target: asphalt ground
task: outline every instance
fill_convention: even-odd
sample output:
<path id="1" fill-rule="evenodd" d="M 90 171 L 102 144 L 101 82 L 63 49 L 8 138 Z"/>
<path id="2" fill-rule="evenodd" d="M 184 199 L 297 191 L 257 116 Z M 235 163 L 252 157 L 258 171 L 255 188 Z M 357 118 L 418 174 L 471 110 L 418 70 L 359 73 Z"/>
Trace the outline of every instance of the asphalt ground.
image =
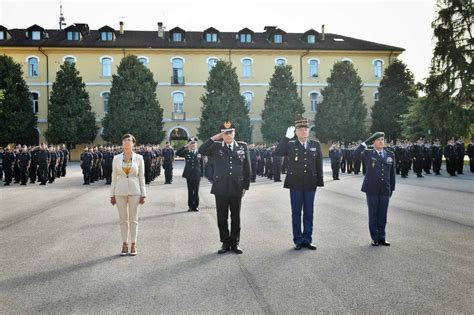
<path id="1" fill-rule="evenodd" d="M 387 238 L 393 245 L 389 247 L 371 247 L 365 196 L 360 190 L 363 176 L 342 174 L 340 181 L 332 181 L 328 160 L 324 160 L 325 186 L 316 192 L 313 240 L 319 249 L 295 251 L 292 247 L 291 220 L 289 192 L 279 184 L 260 177 L 250 188 L 242 202 L 242 221 L 241 244 L 245 254 L 216 254 L 220 246 L 216 218 L 214 197 L 210 193 L 210 183 L 203 178 L 200 191 L 200 213 L 187 212 L 187 194 L 185 180 L 181 177 L 183 162 L 176 162 L 173 185 L 163 185 L 163 175 L 148 186 L 148 195 L 145 205 L 140 209 L 138 253 L 136 257 L 120 257 L 121 242 L 117 209 L 109 204 L 109 188 L 103 181 L 84 187 L 78 164 L 72 163 L 68 169 L 68 176 L 46 186 L 37 185 L 0 187 L 0 234 L 2 253 L 0 257 L 0 314 L 114 314 L 118 313 L 169 314 L 238 314 L 374 313 L 474 314 L 474 176 L 465 167 L 465 174 L 456 177 L 428 175 L 420 179 L 412 174 L 407 179 L 397 178 L 397 186 L 389 206 Z"/>

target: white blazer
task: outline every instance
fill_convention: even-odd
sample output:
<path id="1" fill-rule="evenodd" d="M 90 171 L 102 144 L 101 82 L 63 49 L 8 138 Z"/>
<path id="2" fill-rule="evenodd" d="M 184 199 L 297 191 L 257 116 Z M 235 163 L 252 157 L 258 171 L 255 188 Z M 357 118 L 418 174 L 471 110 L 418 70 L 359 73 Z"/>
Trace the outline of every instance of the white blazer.
<path id="1" fill-rule="evenodd" d="M 128 176 L 122 169 L 123 153 L 114 156 L 112 170 L 112 177 L 110 197 L 119 196 L 124 196 L 135 195 L 146 197 L 146 191 L 144 171 L 144 161 L 142 155 L 132 153 L 132 165 Z"/>

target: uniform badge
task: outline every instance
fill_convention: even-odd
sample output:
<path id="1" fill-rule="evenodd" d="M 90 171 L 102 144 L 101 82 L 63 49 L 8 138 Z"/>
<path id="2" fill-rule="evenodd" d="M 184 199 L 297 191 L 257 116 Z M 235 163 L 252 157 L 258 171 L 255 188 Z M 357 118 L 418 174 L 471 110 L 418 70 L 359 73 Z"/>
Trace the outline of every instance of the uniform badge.
<path id="1" fill-rule="evenodd" d="M 298 156 L 295 156 L 295 161 L 298 161 Z"/>
<path id="2" fill-rule="evenodd" d="M 198 153 L 197 156 L 197 158 L 201 158 L 201 154 Z"/>
<path id="3" fill-rule="evenodd" d="M 318 148 L 310 148 L 310 151 L 315 152 L 317 149 Z"/>
<path id="4" fill-rule="evenodd" d="M 243 150 L 239 150 L 238 149 L 237 154 L 242 155 L 244 154 L 244 151 Z"/>
<path id="5" fill-rule="evenodd" d="M 372 159 L 372 163 L 370 164 L 372 164 L 372 168 L 374 168 L 377 161 L 377 159 L 372 157 L 371 161 Z"/>
<path id="6" fill-rule="evenodd" d="M 393 159 L 390 157 L 387 158 L 387 163 L 393 163 Z"/>

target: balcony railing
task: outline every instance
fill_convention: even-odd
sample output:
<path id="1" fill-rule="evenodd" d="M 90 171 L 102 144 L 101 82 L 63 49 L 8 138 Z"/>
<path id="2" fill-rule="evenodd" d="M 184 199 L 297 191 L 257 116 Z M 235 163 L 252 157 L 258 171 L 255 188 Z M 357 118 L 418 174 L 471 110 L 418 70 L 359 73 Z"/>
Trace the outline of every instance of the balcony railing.
<path id="1" fill-rule="evenodd" d="M 174 121 L 179 120 L 181 121 L 186 120 L 186 113 L 184 112 L 172 112 L 172 120 Z"/>
<path id="2" fill-rule="evenodd" d="M 185 77 L 183 76 L 172 76 L 171 79 L 171 84 L 174 85 L 184 85 L 185 83 Z"/>

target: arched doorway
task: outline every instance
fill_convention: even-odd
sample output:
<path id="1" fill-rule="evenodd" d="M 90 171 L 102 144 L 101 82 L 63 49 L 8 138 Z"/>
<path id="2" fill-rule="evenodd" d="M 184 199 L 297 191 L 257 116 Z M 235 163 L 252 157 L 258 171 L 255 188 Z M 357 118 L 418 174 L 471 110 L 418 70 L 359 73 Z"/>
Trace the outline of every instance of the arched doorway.
<path id="1" fill-rule="evenodd" d="M 177 149 L 185 145 L 190 135 L 189 131 L 185 128 L 181 126 L 176 126 L 172 128 L 171 128 L 168 134 L 168 138 L 171 146 L 175 149 Z"/>

